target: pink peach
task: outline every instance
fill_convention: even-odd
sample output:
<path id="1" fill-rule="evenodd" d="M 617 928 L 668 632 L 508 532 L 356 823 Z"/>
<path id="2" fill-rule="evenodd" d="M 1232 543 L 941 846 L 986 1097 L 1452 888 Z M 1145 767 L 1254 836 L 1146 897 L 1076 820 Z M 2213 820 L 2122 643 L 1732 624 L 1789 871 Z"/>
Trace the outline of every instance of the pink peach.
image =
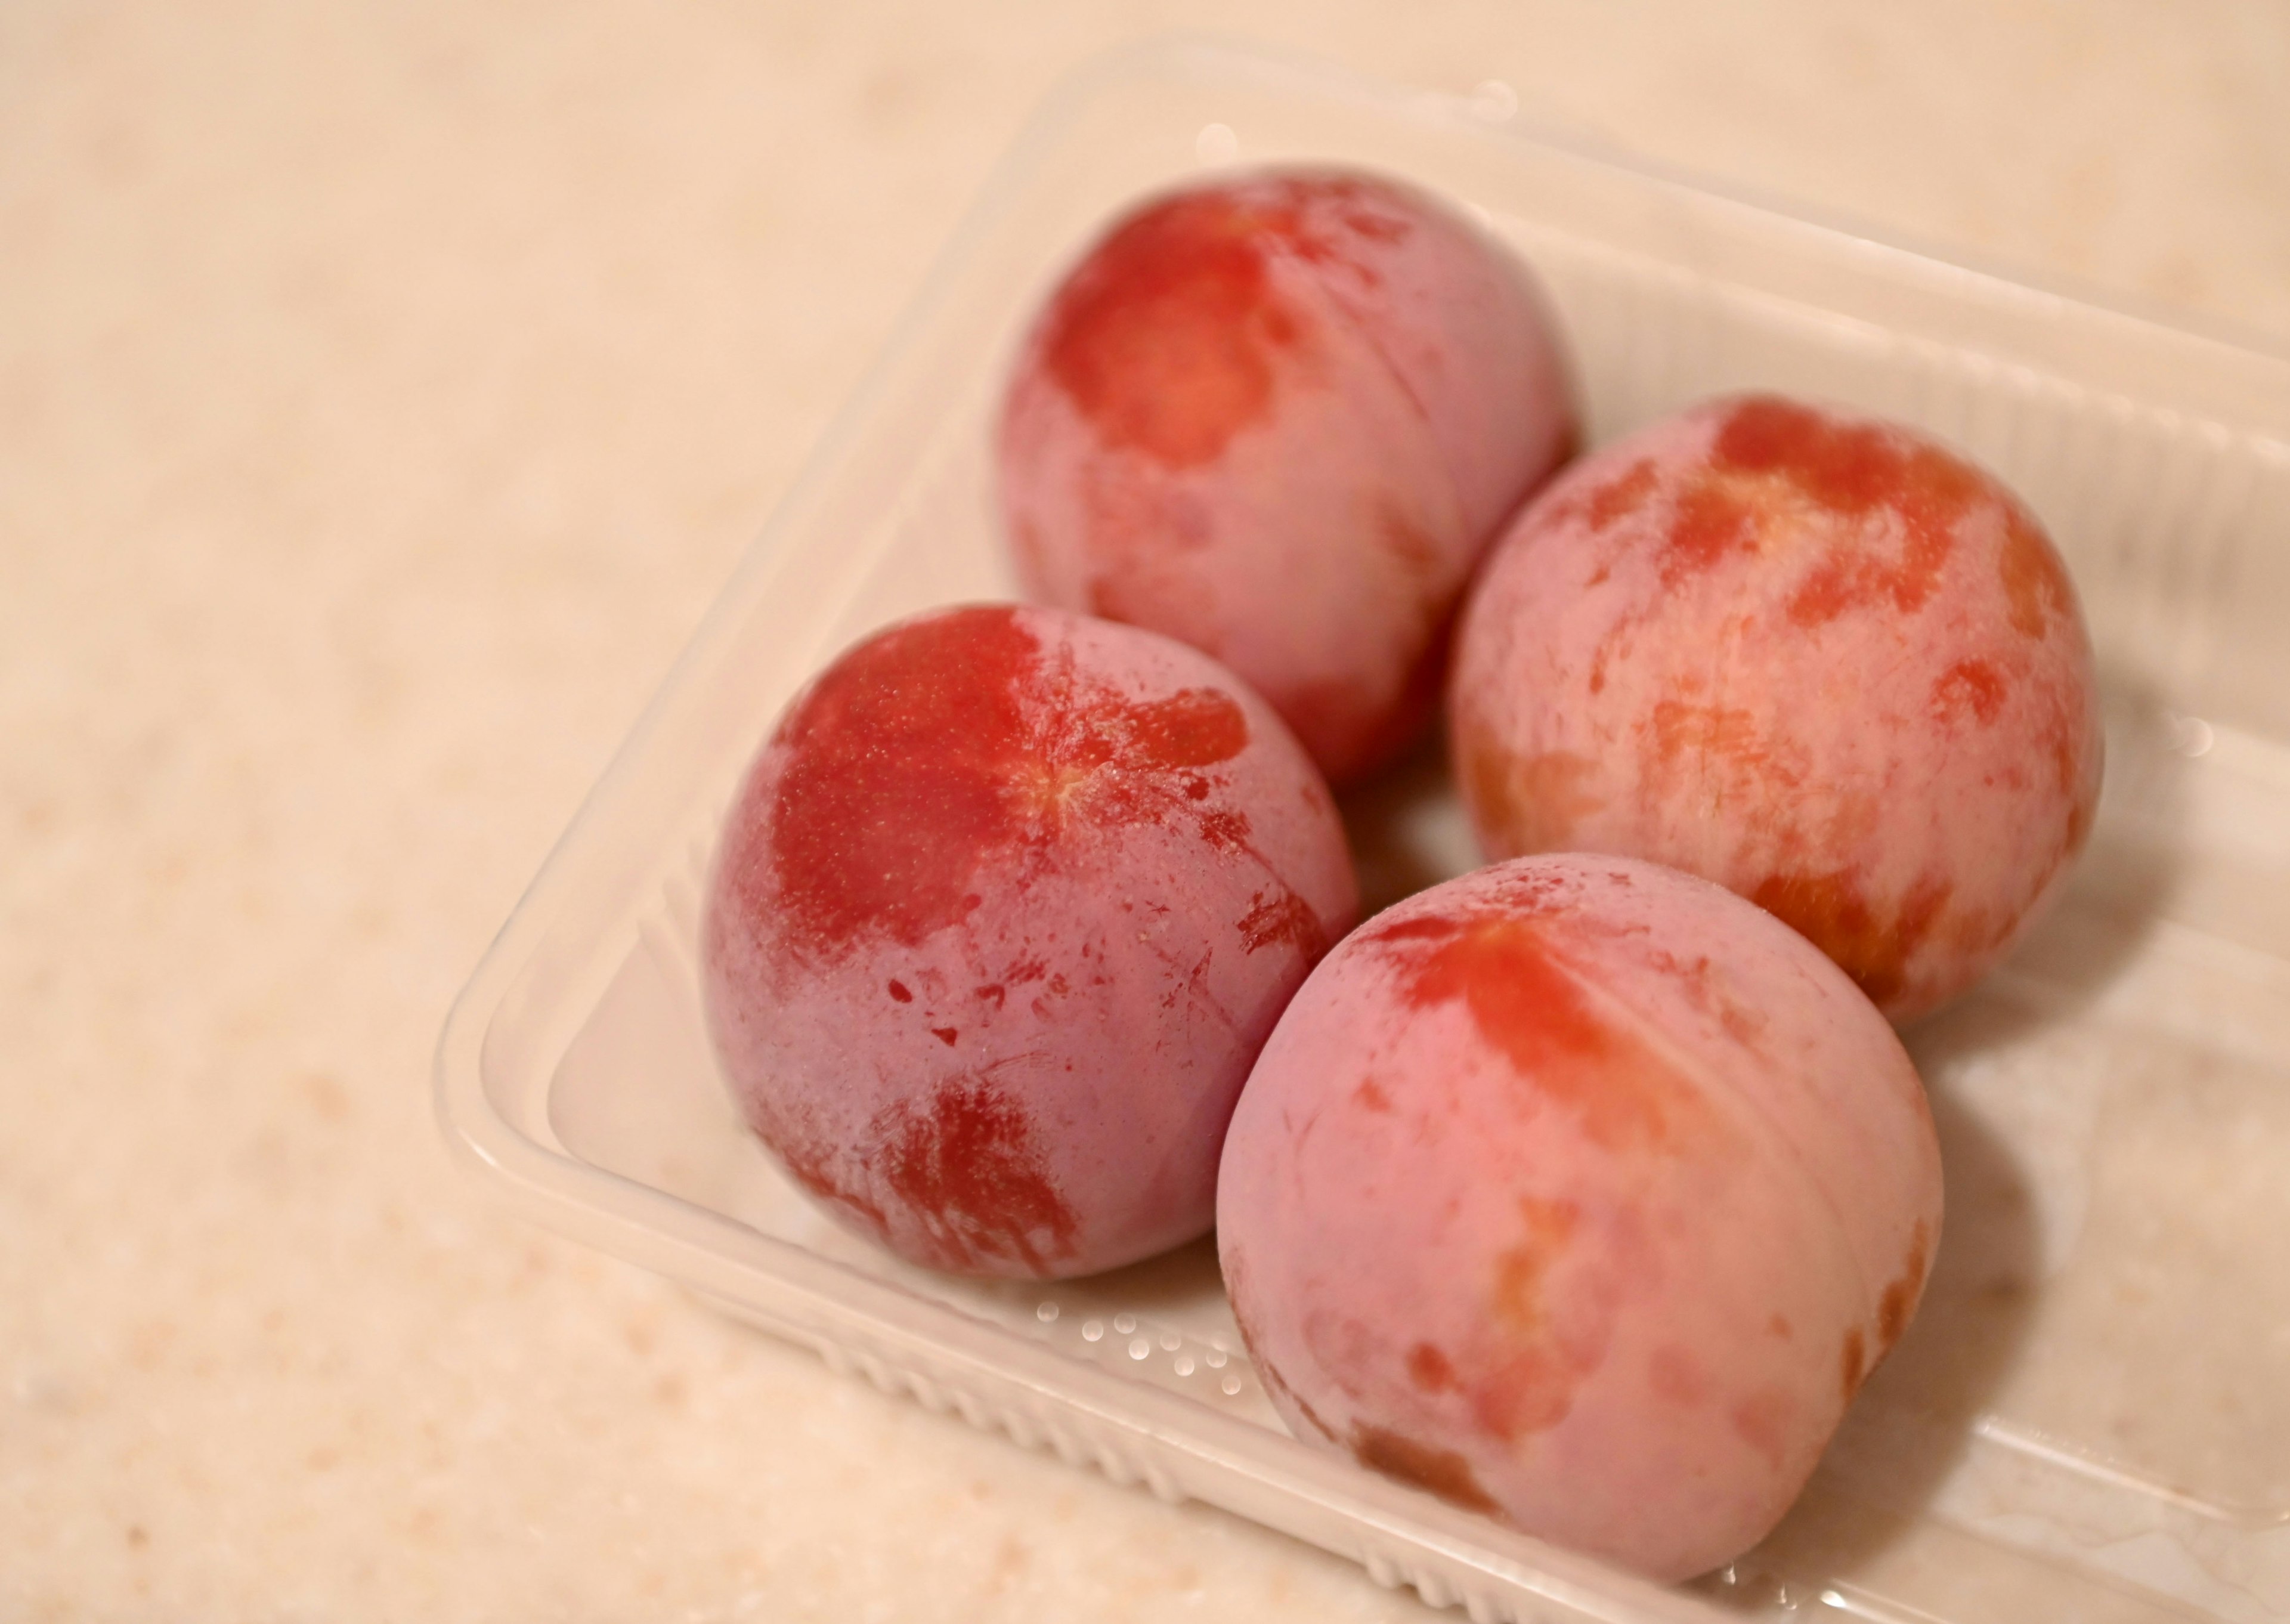
<path id="1" fill-rule="evenodd" d="M 1805 1483 L 1857 1387 L 1898 1337 L 1918 1305 L 1941 1226 L 1938 1148 L 1920 1084 L 1891 1027 L 1831 962 L 1769 916 L 1708 882 L 1629 859 L 1570 854 L 1512 860 L 1421 892 L 1364 924 L 1315 970 L 1268 1041 L 1233 1117 L 1221 1164 L 1217 1227 L 1227 1284 L 1256 1371 L 1296 1436 L 1548 1540 L 1671 1580 L 1728 1561 L 1769 1532 Z"/>
<path id="2" fill-rule="evenodd" d="M 1047 609 L 979 605 L 927 614 L 872 636 L 837 658 L 788 708 L 746 777 L 712 864 L 703 930 L 703 993 L 716 1052 L 748 1121 L 784 1166 L 836 1218 L 916 1263 L 965 1274 L 1045 1278 L 1103 1270 L 1176 1244 L 1209 1228 L 1221 1133 L 1253 1059 L 1287 998 L 1357 908 L 1343 832 L 1322 779 L 1263 700 L 1208 658 L 1162 637 Z"/>
<path id="3" fill-rule="evenodd" d="M 1216 655 L 1266 694 L 1333 780 L 1356 778 L 1399 749 L 1425 723 L 1436 700 L 1454 601 L 1498 524 L 1571 448 L 1574 418 L 1559 353 L 1524 268 L 1477 228 L 1415 189 L 1369 176 L 1307 170 L 1213 182 L 1150 202 L 1115 224 L 1058 286 L 1024 343 L 1009 385 L 999 436 L 1003 503 L 1021 580 L 1040 600 L 1160 630 Z"/>
<path id="4" fill-rule="evenodd" d="M 1490 857 L 1569 848 L 1637 855 L 1702 875 L 1766 907 L 1822 948 L 1896 1020 L 1916 1016 L 1967 988 L 2010 948 L 2055 892 L 2087 836 L 2101 780 L 2102 748 L 2090 642 L 2062 562 L 2030 512 L 1995 479 L 1934 442 L 1902 428 L 1765 396 L 1715 401 L 1630 436 L 1569 469 L 1524 512 L 1492 556 L 1462 620 L 1449 705 L 1453 756 L 1473 823 Z"/>

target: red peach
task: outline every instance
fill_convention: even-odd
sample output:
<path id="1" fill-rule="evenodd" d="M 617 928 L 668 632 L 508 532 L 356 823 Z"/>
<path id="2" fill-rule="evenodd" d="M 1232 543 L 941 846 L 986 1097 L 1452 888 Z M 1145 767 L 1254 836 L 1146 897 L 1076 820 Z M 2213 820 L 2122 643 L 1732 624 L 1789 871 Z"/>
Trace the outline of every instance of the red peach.
<path id="1" fill-rule="evenodd" d="M 1574 420 L 1560 355 L 1524 268 L 1484 234 L 1421 193 L 1381 178 L 1301 171 L 1209 183 L 1149 203 L 1117 223 L 1058 286 L 1024 343 L 1009 386 L 999 437 L 1003 503 L 1021 580 L 1035 597 L 1173 635 L 1221 659 L 1267 696 L 1333 780 L 1353 779 L 1396 753 L 1422 727 L 1436 700 L 1454 602 L 1497 525 L 1571 448 Z"/>
<path id="2" fill-rule="evenodd" d="M 791 703 L 751 768 L 727 821 L 711 871 L 703 930 L 703 993 L 716 1052 L 749 1123 L 792 1175 L 837 1219 L 912 1261 L 962 1274 L 1051 1278 L 1109 1268 L 1186 1241 L 1210 1227 L 1218 1150 L 1235 1096 L 1280 1010 L 1324 948 L 1350 924 L 1357 904 L 1343 832 L 1323 780 L 1263 700 L 1205 656 L 1157 636 L 1045 609 L 979 605 L 931 613 L 877 633 L 844 653 Z"/>
<path id="3" fill-rule="evenodd" d="M 1217 1226 L 1227 1286 L 1259 1376 L 1295 1436 L 1543 1538 L 1669 1580 L 1729 1561 L 1771 1530 L 1806 1481 L 1859 1384 L 1898 1338 L 1919 1300 L 1942 1216 L 1938 1148 L 1920 1083 L 1891 1027 L 1830 961 L 1771 916 L 1706 881 L 1629 859 L 1567 854 L 1511 860 L 1421 892 L 1371 920 L 1329 954 L 1293 1000 L 1263 1050 L 1231 1123 L 1221 1171 Z"/>
<path id="4" fill-rule="evenodd" d="M 1929 1010 L 1970 985 L 2007 950 L 2054 893 L 2087 836 L 2101 780 L 2102 748 L 2090 642 L 2061 557 L 2027 508 L 1993 478 L 1931 440 L 1903 428 L 1765 396 L 1713 402 L 1628 436 L 1568 470 L 1525 511 L 1495 551 L 1464 612 L 1450 696 L 1453 753 L 1473 823 L 1490 857 L 1566 848 L 1637 855 L 1704 876 L 1766 907 L 1821 946 L 1897 1021 Z"/>

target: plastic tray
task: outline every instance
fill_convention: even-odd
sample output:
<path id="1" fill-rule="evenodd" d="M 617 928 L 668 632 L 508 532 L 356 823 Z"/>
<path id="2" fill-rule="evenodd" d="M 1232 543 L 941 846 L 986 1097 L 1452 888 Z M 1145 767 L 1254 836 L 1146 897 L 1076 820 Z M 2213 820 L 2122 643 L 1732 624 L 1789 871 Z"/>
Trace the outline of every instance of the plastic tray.
<path id="1" fill-rule="evenodd" d="M 1812 1610 L 1885 1620 L 2290 1619 L 2290 360 L 1946 263 L 1518 129 L 1504 98 L 1414 94 L 1252 53 L 1179 43 L 1123 54 L 1066 83 L 1005 164 L 901 329 L 473 976 L 441 1038 L 438 1101 L 449 1140 L 537 1218 L 643 1264 L 874 1380 L 1170 1498 L 1192 1496 L 1288 1532 L 1481 1620 L 1658 1620 Z M 721 810 L 770 720 L 805 676 L 863 630 L 939 601 L 1012 596 L 990 506 L 987 430 L 1010 342 L 1047 280 L 1117 207 L 1205 165 L 1304 157 L 1353 162 L 1409 176 L 1471 206 L 1535 264 L 1560 308 L 1598 441 L 1714 390 L 1764 385 L 1918 421 L 1968 449 L 2021 489 L 2062 542 L 2087 604 L 2104 670 L 2111 771 L 2091 852 L 2062 906 L 1982 990 L 1909 1035 L 1932 1092 L 1948 1170 L 1948 1232 L 1920 1319 L 1859 1401 L 1803 1501 L 1766 1544 L 1722 1573 L 1668 1591 L 1522 1538 L 1287 1439 L 1242 1356 L 1206 1244 L 1102 1278 L 1050 1288 L 972 1287 L 909 1270 L 831 1228 L 790 1189 L 733 1115 L 702 1037 L 693 965 L 698 889 Z M 1371 907 L 1471 864 L 1471 851 L 1435 763 L 1421 763 L 1349 804 Z"/>

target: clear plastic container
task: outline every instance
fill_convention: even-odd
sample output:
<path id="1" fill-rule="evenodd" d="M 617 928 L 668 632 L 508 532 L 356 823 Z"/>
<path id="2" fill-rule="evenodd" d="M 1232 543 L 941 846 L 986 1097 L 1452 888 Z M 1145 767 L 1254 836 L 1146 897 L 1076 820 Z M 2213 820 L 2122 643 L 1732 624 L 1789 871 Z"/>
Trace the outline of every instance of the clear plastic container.
<path id="1" fill-rule="evenodd" d="M 1005 164 L 879 363 L 475 973 L 442 1036 L 437 1089 L 448 1139 L 533 1216 L 659 1272 L 876 1381 L 1169 1498 L 1192 1496 L 1288 1532 L 1481 1619 L 1653 1620 L 1822 1610 L 1881 1620 L 2290 1619 L 2290 360 L 1902 250 L 1512 127 L 1503 106 L 1372 85 L 1288 61 L 1181 43 L 1121 55 L 1067 83 Z M 774 1171 L 721 1090 L 699 1018 L 693 958 L 701 876 L 731 788 L 777 710 L 810 670 L 867 628 L 932 604 L 1012 593 L 991 508 L 988 428 L 1010 344 L 1047 282 L 1112 211 L 1205 164 L 1343 160 L 1402 174 L 1471 205 L 1535 265 L 1555 298 L 1580 369 L 1594 442 L 1716 390 L 1766 385 L 1922 423 L 1991 465 L 2029 498 L 2069 556 L 2099 642 L 2110 724 L 2110 780 L 2091 850 L 2062 907 L 1981 991 L 1909 1035 L 1932 1092 L 1948 1170 L 1948 1232 L 1921 1317 L 1861 1398 L 1802 1502 L 1767 1543 L 1720 1575 L 1667 1591 L 1518 1536 L 1287 1439 L 1250 1373 L 1205 1244 L 1106 1277 L 1047 1288 L 967 1285 L 909 1270 L 826 1223 Z M 1352 802 L 1371 906 L 1471 864 L 1456 805 L 1429 767 Z"/>

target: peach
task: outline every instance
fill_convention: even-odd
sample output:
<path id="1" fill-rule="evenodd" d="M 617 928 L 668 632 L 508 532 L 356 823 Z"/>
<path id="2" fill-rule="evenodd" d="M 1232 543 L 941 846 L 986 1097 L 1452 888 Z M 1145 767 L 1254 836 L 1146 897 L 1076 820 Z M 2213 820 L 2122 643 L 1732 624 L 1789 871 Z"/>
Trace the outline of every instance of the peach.
<path id="1" fill-rule="evenodd" d="M 1159 636 L 1047 609 L 993 605 L 934 612 L 877 633 L 843 653 L 790 704 L 747 774 L 711 866 L 701 943 L 705 1010 L 720 1064 L 749 1123 L 791 1175 L 837 1219 L 911 1261 L 971 1275 L 1046 1278 L 1099 1271 L 1176 1245 L 1209 1228 L 1221 1137 L 1253 1059 L 1286 1000 L 1357 908 L 1345 837 L 1324 781 L 1265 702 L 1205 656 Z"/>
<path id="2" fill-rule="evenodd" d="M 1919 1081 L 1890 1025 L 1829 960 L 1770 916 L 1705 881 L 1630 859 L 1566 854 L 1514 860 L 1421 892 L 1372 919 L 1327 956 L 1293 1000 L 1266 1045 L 1234 1115 L 1221 1162 L 1217 1226 L 1227 1286 L 1259 1376 L 1296 1436 L 1541 1537 L 1669 1580 L 1727 1562 L 1770 1531 L 1803 1485 L 1859 1384 L 1900 1334 L 1918 1305 L 1941 1225 L 1938 1147 Z"/>
<path id="3" fill-rule="evenodd" d="M 1561 356 L 1524 267 L 1474 226 L 1415 189 L 1365 175 L 1306 170 L 1211 182 L 1147 204 L 1112 226 L 1056 288 L 1024 342 L 1007 389 L 998 442 L 1003 505 L 1021 578 L 1036 598 L 1166 633 L 1221 659 L 1269 698 L 1333 780 L 1354 779 L 1398 751 L 1427 722 L 1437 698 L 1454 603 L 1495 528 L 1572 447 L 1574 417 Z"/>
<path id="4" fill-rule="evenodd" d="M 1463 616 L 1449 700 L 1453 757 L 1477 835 L 1491 858 L 1565 848 L 1640 856 L 1706 876 L 1768 908 L 1828 952 L 1897 1021 L 1925 1012 L 1967 987 L 2007 951 L 2056 891 L 2090 831 L 2103 756 L 2090 642 L 2064 565 L 2033 516 L 1998 481 L 1930 439 L 1894 426 L 1766 396 L 1713 401 L 1624 438 L 1577 465 L 1528 507 L 1495 550 Z"/>

